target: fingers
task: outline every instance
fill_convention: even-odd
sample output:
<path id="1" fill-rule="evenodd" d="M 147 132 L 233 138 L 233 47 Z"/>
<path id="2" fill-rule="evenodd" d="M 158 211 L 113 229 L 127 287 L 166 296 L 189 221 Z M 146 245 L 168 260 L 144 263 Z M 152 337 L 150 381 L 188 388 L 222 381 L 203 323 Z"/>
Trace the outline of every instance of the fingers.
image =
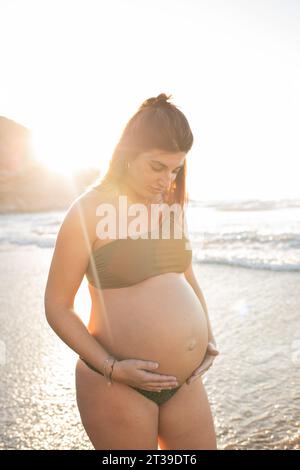
<path id="1" fill-rule="evenodd" d="M 200 375 L 207 371 L 212 365 L 213 363 L 213 361 L 209 362 L 208 364 L 202 365 L 204 366 L 200 368 L 197 374 L 198 375 Z"/>
<path id="2" fill-rule="evenodd" d="M 216 355 L 220 353 L 219 352 L 215 350 L 218 353 L 216 354 L 211 354 L 209 351 L 206 355 L 202 362 L 197 369 L 194 370 L 192 375 L 197 374 L 197 375 L 202 372 L 208 369 L 215 359 Z"/>
<path id="3" fill-rule="evenodd" d="M 142 375 L 143 385 L 144 388 L 149 390 L 158 391 L 164 389 L 170 389 L 178 386 L 179 384 L 176 377 L 172 375 L 161 374 L 155 371 L 157 367 L 155 361 L 147 361 L 137 360 L 136 365 Z"/>
<path id="4" fill-rule="evenodd" d="M 163 374 L 147 372 L 148 371 L 144 371 L 143 376 L 149 381 L 155 382 L 168 381 L 176 381 L 177 379 L 177 377 L 175 376 Z"/>
<path id="5" fill-rule="evenodd" d="M 159 367 L 159 363 L 152 361 L 147 361 L 137 360 L 136 363 L 137 361 L 136 367 L 140 369 L 151 370 L 149 371 L 157 369 Z"/>
<path id="6" fill-rule="evenodd" d="M 200 373 L 196 374 L 192 376 L 188 379 L 187 379 L 186 383 L 189 385 L 190 384 L 195 380 L 198 378 L 199 378 L 208 370 L 210 366 L 208 368 L 204 370 Z"/>
<path id="7" fill-rule="evenodd" d="M 199 377 L 201 377 L 204 373 L 208 371 L 208 369 L 212 366 L 213 362 L 214 361 L 210 361 L 210 363 L 206 364 L 202 363 L 204 364 L 194 372 L 186 381 L 187 385 L 191 383 Z"/>
<path id="8" fill-rule="evenodd" d="M 176 377 L 168 375 L 159 374 L 153 373 L 148 373 L 146 371 L 143 377 L 145 385 L 149 386 L 150 387 L 154 387 L 154 389 L 173 388 L 179 385 L 179 384 Z"/>
<path id="9" fill-rule="evenodd" d="M 158 376 L 158 378 L 155 378 L 146 376 L 145 379 L 145 380 L 149 385 L 158 386 L 165 386 L 163 385 L 170 386 L 174 386 L 178 385 L 178 382 L 176 378 L 175 377 L 173 378 L 169 376 Z"/>
<path id="10" fill-rule="evenodd" d="M 200 376 L 204 374 L 212 365 L 212 363 L 208 365 L 205 369 L 201 370 L 199 374 Z"/>
<path id="11" fill-rule="evenodd" d="M 146 388 L 149 390 L 155 391 L 159 391 L 164 390 L 171 389 L 175 388 L 179 386 L 179 384 L 176 385 L 172 383 L 159 383 L 161 384 L 155 383 L 157 384 L 144 384 L 143 388 L 144 387 Z"/>
<path id="12" fill-rule="evenodd" d="M 212 363 L 214 359 L 214 358 L 210 356 L 211 357 L 206 357 L 202 363 L 200 365 L 194 372 L 194 374 L 197 374 L 208 368 Z"/>
<path id="13" fill-rule="evenodd" d="M 207 350 L 208 353 L 212 355 L 216 356 L 220 353 L 219 352 L 215 346 L 211 343 L 208 343 Z"/>

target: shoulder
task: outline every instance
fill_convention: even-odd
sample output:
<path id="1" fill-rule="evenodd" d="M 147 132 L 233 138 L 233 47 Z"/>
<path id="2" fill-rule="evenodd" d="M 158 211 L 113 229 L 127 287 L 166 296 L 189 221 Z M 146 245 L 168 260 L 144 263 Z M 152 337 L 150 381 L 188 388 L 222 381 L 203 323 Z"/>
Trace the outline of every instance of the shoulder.
<path id="1" fill-rule="evenodd" d="M 118 200 L 119 192 L 117 187 L 111 183 L 103 183 L 96 187 L 93 187 L 88 189 L 74 200 L 69 209 L 69 212 L 80 213 L 84 217 L 92 217 L 94 214 L 96 217 L 96 209 L 101 203 L 105 203 L 116 204 Z"/>
<path id="2" fill-rule="evenodd" d="M 85 205 L 89 207 L 90 206 L 94 207 L 98 204 L 103 203 L 113 203 L 111 204 L 117 203 L 120 193 L 119 187 L 114 183 L 106 181 L 108 182 L 103 182 L 96 186 L 91 187 L 82 194 L 79 199 Z"/>
<path id="3" fill-rule="evenodd" d="M 107 183 L 95 188 L 90 188 L 80 195 L 72 202 L 67 211 L 60 229 L 60 231 L 66 232 L 70 235 L 77 236 L 81 233 L 84 238 L 88 238 L 91 243 L 96 239 L 96 228 L 99 217 L 98 214 L 98 210 L 101 204 L 110 204 L 116 207 L 118 200 L 118 194 L 119 196 L 118 188 L 114 185 Z"/>

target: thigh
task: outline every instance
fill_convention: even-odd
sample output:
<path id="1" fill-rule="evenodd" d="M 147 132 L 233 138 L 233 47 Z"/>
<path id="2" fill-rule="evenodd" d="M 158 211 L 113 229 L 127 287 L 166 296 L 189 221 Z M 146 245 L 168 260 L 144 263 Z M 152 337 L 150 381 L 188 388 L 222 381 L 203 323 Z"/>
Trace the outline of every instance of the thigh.
<path id="1" fill-rule="evenodd" d="M 76 393 L 77 403 L 83 425 L 95 449 L 101 450 L 124 449 L 158 449 L 158 406 L 129 386 L 114 381 L 109 387 L 105 377 L 92 370 L 78 358 L 76 369 Z"/>
<path id="2" fill-rule="evenodd" d="M 173 449 L 177 450 L 198 449 L 216 449 L 216 438 L 212 415 L 206 391 L 200 377 L 188 385 L 184 383 L 177 393 L 169 400 L 159 407 L 159 445 L 162 450 L 169 450 Z"/>

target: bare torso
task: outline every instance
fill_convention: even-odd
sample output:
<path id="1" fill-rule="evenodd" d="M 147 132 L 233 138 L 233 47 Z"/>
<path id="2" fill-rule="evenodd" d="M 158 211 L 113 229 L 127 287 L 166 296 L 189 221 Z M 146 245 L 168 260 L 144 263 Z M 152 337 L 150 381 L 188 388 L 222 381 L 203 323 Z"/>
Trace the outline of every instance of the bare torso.
<path id="1" fill-rule="evenodd" d="M 149 278 L 137 284 L 127 287 L 100 290 L 89 283 L 89 287 L 92 303 L 88 330 L 101 344 L 107 351 L 119 360 L 132 358 L 145 360 L 158 361 L 160 365 L 156 372 L 176 376 L 180 384 L 184 382 L 201 362 L 207 349 L 208 337 L 208 331 L 205 313 L 199 300 L 183 273 L 166 273 Z M 96 241 L 94 249 L 108 242 Z"/>
<path id="2" fill-rule="evenodd" d="M 168 273 L 153 277 L 133 286 L 117 289 L 105 289 L 101 291 L 103 297 L 105 308 L 101 302 L 98 289 L 89 285 L 92 301 L 91 315 L 88 327 L 90 332 L 101 344 L 107 351 L 119 360 L 131 358 L 158 361 L 160 365 L 156 372 L 174 375 L 178 378 L 179 383 L 183 383 L 196 367 L 201 363 L 207 347 L 208 337 L 206 318 L 200 302 L 185 277 L 183 273 Z"/>

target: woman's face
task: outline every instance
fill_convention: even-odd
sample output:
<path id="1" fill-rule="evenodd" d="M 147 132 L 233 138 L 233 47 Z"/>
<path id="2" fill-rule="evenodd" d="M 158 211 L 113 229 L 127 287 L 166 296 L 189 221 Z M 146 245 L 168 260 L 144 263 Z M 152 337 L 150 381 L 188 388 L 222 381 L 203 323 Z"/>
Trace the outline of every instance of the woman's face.
<path id="1" fill-rule="evenodd" d="M 127 184 L 140 196 L 147 199 L 156 199 L 160 197 L 163 192 L 168 191 L 171 185 L 184 163 L 186 156 L 186 152 L 178 152 L 172 153 L 156 149 L 141 153 L 135 160 L 131 161 L 127 176 Z"/>

